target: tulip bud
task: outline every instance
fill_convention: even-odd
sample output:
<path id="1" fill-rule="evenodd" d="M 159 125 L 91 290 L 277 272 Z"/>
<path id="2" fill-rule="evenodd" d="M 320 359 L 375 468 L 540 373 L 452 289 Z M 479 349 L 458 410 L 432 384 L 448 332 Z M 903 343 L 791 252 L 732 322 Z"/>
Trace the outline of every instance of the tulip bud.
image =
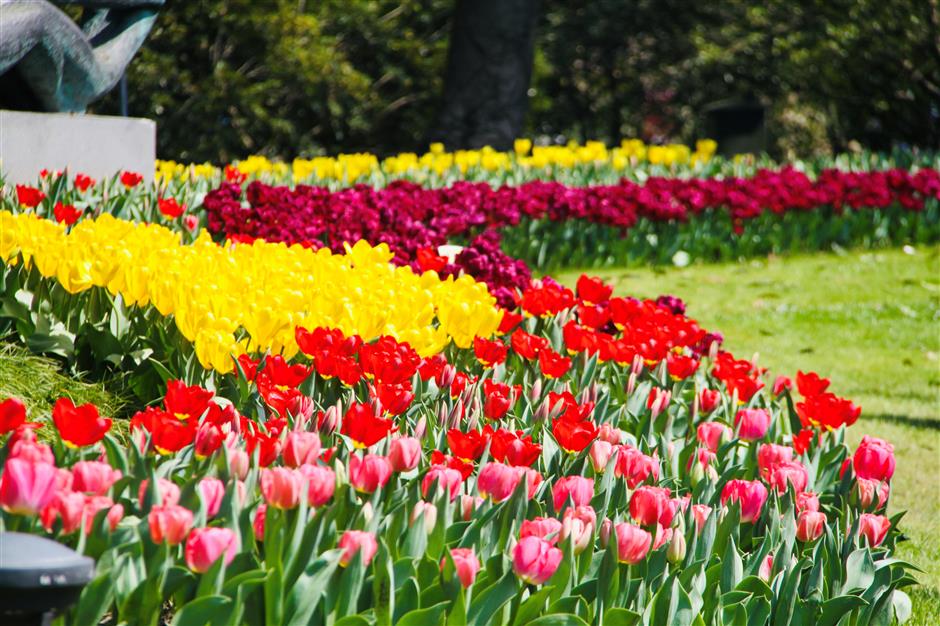
<path id="1" fill-rule="evenodd" d="M 773 555 L 772 553 L 768 554 L 761 564 L 759 570 L 759 577 L 766 582 L 770 582 L 772 572 L 774 563 Z"/>
<path id="2" fill-rule="evenodd" d="M 414 433 L 415 438 L 419 440 L 423 439 L 427 431 L 427 421 L 426 416 L 422 414 L 415 426 Z"/>
<path id="3" fill-rule="evenodd" d="M 414 437 L 399 437 L 392 440 L 389 449 L 388 459 L 391 463 L 393 470 L 397 472 L 404 472 L 412 470 L 417 466 L 421 458 L 421 445 L 419 439 Z"/>
<path id="4" fill-rule="evenodd" d="M 529 398 L 530 402 L 534 404 L 541 397 L 542 387 L 542 378 L 536 378 L 531 387 L 529 391 Z"/>
<path id="5" fill-rule="evenodd" d="M 350 530 L 344 532 L 338 543 L 338 547 L 344 550 L 340 558 L 340 565 L 345 568 L 351 561 L 357 552 L 360 552 L 363 566 L 368 566 L 374 557 L 378 549 L 378 545 L 374 534 L 370 532 Z"/>
<path id="6" fill-rule="evenodd" d="M 324 436 L 328 436 L 334 432 L 340 420 L 341 413 L 336 406 L 330 406 L 325 411 L 319 426 L 319 432 Z"/>
<path id="7" fill-rule="evenodd" d="M 802 511 L 797 518 L 797 539 L 803 542 L 809 542 L 819 538 L 824 533 L 827 520 L 825 513 L 814 511 Z"/>
<path id="8" fill-rule="evenodd" d="M 645 365 L 642 355 L 636 354 L 633 359 L 631 365 L 631 374 L 638 376 L 642 373 Z"/>
<path id="9" fill-rule="evenodd" d="M 419 517 L 423 515 L 423 519 L 425 530 L 430 535 L 434 529 L 436 524 L 438 511 L 435 505 L 424 501 L 419 500 L 415 505 L 412 511 L 410 519 L 412 525 L 417 523 Z"/>
<path id="10" fill-rule="evenodd" d="M 545 421 L 549 418 L 550 412 L 550 408 L 547 400 L 541 403 L 536 410 L 533 416 L 533 421 L 537 423 Z"/>
<path id="11" fill-rule="evenodd" d="M 360 511 L 363 516 L 364 521 L 366 525 L 370 524 L 374 517 L 374 509 L 370 501 L 366 501 L 361 507 Z"/>
<path id="12" fill-rule="evenodd" d="M 636 388 L 637 376 L 636 374 L 631 372 L 628 378 L 625 388 L 626 395 L 628 396 L 632 395 Z"/>
<path id="13" fill-rule="evenodd" d="M 613 447 L 611 443 L 598 439 L 593 442 L 589 452 L 589 458 L 593 468 L 596 473 L 603 473 L 608 465 L 611 456 L 613 452 Z"/>
<path id="14" fill-rule="evenodd" d="M 687 546 L 684 534 L 677 529 L 672 534 L 672 536 L 667 548 L 667 559 L 676 566 L 684 560 L 687 552 Z"/>
<path id="15" fill-rule="evenodd" d="M 207 518 L 211 519 L 217 515 L 220 509 L 225 492 L 225 487 L 221 480 L 214 478 L 209 477 L 201 479 L 197 485 L 202 500 L 205 505 Z"/>
<path id="16" fill-rule="evenodd" d="M 479 561 L 471 548 L 455 548 L 451 550 L 451 555 L 455 568 L 456 574 L 461 583 L 464 588 L 470 587 L 473 583 L 477 574 L 481 567 Z M 441 562 L 442 571 L 446 562 L 446 556 Z"/>
<path id="17" fill-rule="evenodd" d="M 263 541 L 264 537 L 267 504 L 261 503 L 257 509 L 252 523 L 254 534 L 258 542 L 259 541 Z"/>
<path id="18" fill-rule="evenodd" d="M 466 495 L 460 496 L 460 509 L 462 518 L 465 522 L 470 520 L 475 509 L 482 505 L 484 501 L 483 498 Z"/>
<path id="19" fill-rule="evenodd" d="M 449 364 L 445 364 L 441 370 L 440 379 L 440 389 L 449 389 L 452 385 L 456 377 L 457 371 L 453 365 Z"/>
<path id="20" fill-rule="evenodd" d="M 613 529 L 613 522 L 609 519 L 605 518 L 601 524 L 599 534 L 601 546 L 606 549 L 608 545 Z"/>
<path id="21" fill-rule="evenodd" d="M 250 460 L 246 451 L 238 449 L 238 450 L 229 450 L 229 469 L 232 475 L 236 477 L 240 480 L 245 480 L 248 474 L 250 465 Z"/>

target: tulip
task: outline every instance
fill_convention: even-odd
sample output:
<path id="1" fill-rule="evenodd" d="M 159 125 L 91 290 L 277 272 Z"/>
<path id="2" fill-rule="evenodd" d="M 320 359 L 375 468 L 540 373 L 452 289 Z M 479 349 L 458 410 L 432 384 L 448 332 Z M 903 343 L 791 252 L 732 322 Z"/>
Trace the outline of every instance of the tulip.
<path id="1" fill-rule="evenodd" d="M 732 433 L 731 429 L 727 426 L 719 422 L 704 422 L 698 425 L 696 432 L 697 440 L 711 452 L 716 453 L 721 445 L 731 439 Z"/>
<path id="2" fill-rule="evenodd" d="M 157 492 L 160 505 L 165 506 L 178 504 L 180 497 L 180 489 L 176 484 L 167 479 L 159 478 L 157 482 Z M 138 490 L 138 500 L 142 505 L 145 500 L 149 483 L 149 479 L 144 479 L 141 483 Z"/>
<path id="3" fill-rule="evenodd" d="M 489 497 L 496 503 L 504 501 L 510 497 L 518 484 L 520 476 L 515 468 L 498 462 L 489 462 L 480 471 L 477 478 L 477 488 L 483 498 Z"/>
<path id="4" fill-rule="evenodd" d="M 775 379 L 772 388 L 772 392 L 774 396 L 779 396 L 786 390 L 792 389 L 793 383 L 789 377 L 782 375 L 778 375 Z"/>
<path id="5" fill-rule="evenodd" d="M 250 466 L 250 460 L 248 455 L 244 450 L 236 449 L 229 449 L 229 470 L 231 474 L 240 480 L 244 481 L 247 477 Z"/>
<path id="6" fill-rule="evenodd" d="M 566 508 L 563 518 L 560 539 L 563 541 L 570 538 L 575 554 L 580 554 L 592 544 L 594 532 L 596 525 L 596 514 L 593 508 L 588 506 Z"/>
<path id="7" fill-rule="evenodd" d="M 765 409 L 742 409 L 737 412 L 734 421 L 740 438 L 746 441 L 754 441 L 763 438 L 766 434 L 769 428 L 771 420 L 771 414 Z"/>
<path id="8" fill-rule="evenodd" d="M 148 522 L 152 541 L 157 544 L 165 542 L 172 546 L 178 545 L 185 539 L 191 528 L 193 521 L 193 513 L 185 508 L 177 505 L 153 507 L 148 516 Z"/>
<path id="9" fill-rule="evenodd" d="M 112 485 L 122 477 L 122 472 L 113 468 L 107 463 L 96 461 L 78 461 L 72 468 L 72 488 L 76 491 L 97 495 L 105 495 Z"/>
<path id="10" fill-rule="evenodd" d="M 42 463 L 54 465 L 55 459 L 51 448 L 47 445 L 36 441 L 32 428 L 23 428 L 15 431 L 8 442 L 10 451 L 8 459 L 18 458 L 31 463 Z M 22 436 L 16 437 L 21 432 Z"/>
<path id="11" fill-rule="evenodd" d="M 729 500 L 739 502 L 740 506 L 742 523 L 753 523 L 759 518 L 764 504 L 767 500 L 768 494 L 766 487 L 758 481 L 752 481 L 732 479 L 724 486 L 721 496 L 721 502 L 724 506 Z"/>
<path id="12" fill-rule="evenodd" d="M 253 530 L 257 541 L 263 541 L 264 537 L 266 516 L 267 505 L 263 503 L 260 503 L 256 511 L 252 523 Z"/>
<path id="13" fill-rule="evenodd" d="M 599 439 L 593 442 L 589 451 L 589 458 L 593 468 L 596 473 L 603 473 L 606 468 L 614 449 L 610 442 Z"/>
<path id="14" fill-rule="evenodd" d="M 471 496 L 472 495 L 464 495 L 460 497 L 460 506 L 461 518 L 465 521 L 470 521 L 474 510 L 483 504 L 483 498 Z"/>
<path id="15" fill-rule="evenodd" d="M 599 426 L 597 431 L 598 441 L 605 442 L 611 445 L 620 445 L 622 442 L 624 433 L 620 429 L 613 427 L 608 423 L 604 423 Z"/>
<path id="16" fill-rule="evenodd" d="M 672 533 L 667 550 L 666 556 L 669 562 L 677 565 L 685 559 L 687 552 L 687 544 L 684 533 L 677 529 Z"/>
<path id="17" fill-rule="evenodd" d="M 88 446 L 99 442 L 111 427 L 112 419 L 100 417 L 96 406 L 89 403 L 76 407 L 69 398 L 60 398 L 54 405 L 52 413 L 53 420 L 60 436 L 67 446 L 75 448 Z"/>
<path id="18" fill-rule="evenodd" d="M 334 493 L 336 485 L 336 476 L 333 470 L 327 467 L 316 465 L 302 465 L 297 470 L 303 477 L 307 484 L 308 501 L 308 505 L 314 507 L 321 506 L 327 503 L 332 497 Z"/>
<path id="19" fill-rule="evenodd" d="M 58 492 L 42 510 L 40 514 L 40 519 L 43 526 L 48 532 L 52 532 L 57 519 L 61 519 L 62 529 L 62 534 L 67 535 L 76 531 L 80 528 L 83 519 L 86 501 L 85 495 L 78 492 Z"/>
<path id="20" fill-rule="evenodd" d="M 853 467 L 857 476 L 864 479 L 870 479 L 878 481 L 887 481 L 891 479 L 895 470 L 895 461 L 893 445 L 883 440 L 865 435 L 853 456 Z"/>
<path id="21" fill-rule="evenodd" d="M 658 479 L 660 472 L 658 459 L 644 454 L 632 446 L 622 445 L 617 448 L 617 461 L 615 467 L 615 476 L 620 477 L 626 477 L 628 487 L 633 489 L 648 478 Z"/>
<path id="22" fill-rule="evenodd" d="M 867 513 L 862 513 L 859 519 L 859 534 L 867 539 L 870 546 L 875 547 L 881 544 L 887 535 L 891 525 L 890 521 L 887 517 L 879 515 Z"/>
<path id="23" fill-rule="evenodd" d="M 615 525 L 618 553 L 618 561 L 633 565 L 643 560 L 649 552 L 652 544 L 652 535 L 643 529 L 628 523 L 620 523 Z"/>
<path id="24" fill-rule="evenodd" d="M 797 494 L 805 490 L 808 482 L 808 475 L 807 471 L 803 465 L 797 461 L 784 461 L 776 466 L 771 475 L 769 482 L 770 486 L 779 494 L 785 494 L 788 488 L 788 484 L 792 485 Z"/>
<path id="25" fill-rule="evenodd" d="M 647 407 L 651 412 L 651 417 L 654 421 L 668 406 L 671 399 L 671 391 L 664 389 L 656 387 L 651 389 L 647 402 Z"/>
<path id="26" fill-rule="evenodd" d="M 197 573 L 203 573 L 209 570 L 215 562 L 223 557 L 225 566 L 230 564 L 239 550 L 238 537 L 235 532 L 228 528 L 206 528 L 193 529 L 188 536 L 185 547 L 185 559 L 189 568 Z"/>
<path id="27" fill-rule="evenodd" d="M 692 512 L 696 527 L 696 532 L 700 534 L 705 525 L 712 510 L 710 506 L 703 504 L 694 504 L 692 507 Z"/>
<path id="28" fill-rule="evenodd" d="M 199 481 L 198 486 L 198 490 L 205 505 L 207 518 L 211 519 L 217 515 L 221 507 L 222 501 L 225 494 L 225 486 L 222 481 L 216 478 L 207 477 Z"/>
<path id="29" fill-rule="evenodd" d="M 513 570 L 517 576 L 527 583 L 534 585 L 541 585 L 551 578 L 557 569 L 563 557 L 562 551 L 544 539 L 534 536 L 528 536 L 520 539 L 512 551 Z"/>
<path id="30" fill-rule="evenodd" d="M 472 548 L 454 548 L 450 550 L 451 558 L 454 564 L 456 574 L 461 583 L 464 588 L 469 588 L 474 582 L 481 565 Z M 446 562 L 446 557 L 441 560 L 441 570 L 443 570 Z"/>
<path id="31" fill-rule="evenodd" d="M 194 441 L 194 450 L 195 456 L 199 459 L 203 459 L 207 458 L 213 454 L 222 446 L 224 439 L 222 431 L 217 425 L 207 421 L 200 425 L 196 430 Z"/>
<path id="32" fill-rule="evenodd" d="M 352 439 L 356 448 L 367 448 L 379 442 L 394 430 L 392 420 L 377 417 L 373 407 L 366 404 L 352 403 L 343 418 L 341 433 Z"/>
<path id="33" fill-rule="evenodd" d="M 657 523 L 652 546 L 650 550 L 654 551 L 671 542 L 674 532 L 673 528 L 665 528 Z"/>
<path id="34" fill-rule="evenodd" d="M 2 435 L 15 430 L 25 423 L 27 417 L 25 404 L 17 398 L 10 397 L 0 402 L 0 435 Z"/>
<path id="35" fill-rule="evenodd" d="M 385 486 L 389 480 L 393 471 L 392 465 L 387 457 L 371 454 L 365 454 L 361 459 L 358 455 L 354 454 L 349 457 L 349 481 L 356 490 L 363 493 L 373 493 L 379 488 Z"/>
<path id="36" fill-rule="evenodd" d="M 601 524 L 598 534 L 601 546 L 606 549 L 609 543 L 610 538 L 613 531 L 613 521 L 606 517 Z"/>
<path id="37" fill-rule="evenodd" d="M 705 388 L 701 390 L 698 395 L 698 404 L 700 414 L 705 415 L 709 414 L 715 410 L 720 403 L 721 395 L 719 391 Z"/>
<path id="38" fill-rule="evenodd" d="M 890 490 L 889 483 L 871 479 L 857 478 L 856 483 L 856 493 L 858 497 L 859 504 L 862 509 L 870 509 L 874 503 L 876 509 L 886 505 Z"/>
<path id="39" fill-rule="evenodd" d="M 760 446 L 758 450 L 758 465 L 760 476 L 765 480 L 769 482 L 775 468 L 782 463 L 792 461 L 794 450 L 787 446 L 767 443 Z"/>
<path id="40" fill-rule="evenodd" d="M 826 514 L 816 511 L 803 511 L 799 513 L 797 520 L 797 538 L 803 542 L 809 542 L 818 539 L 824 532 L 827 521 Z"/>
<path id="41" fill-rule="evenodd" d="M 594 494 L 594 480 L 580 476 L 567 476 L 569 477 L 558 478 L 552 488 L 552 492 L 554 507 L 556 512 L 560 512 L 570 498 L 575 507 L 589 506 Z"/>
<path id="42" fill-rule="evenodd" d="M 761 579 L 769 583 L 773 569 L 774 562 L 773 553 L 767 555 L 761 563 L 758 574 Z"/>
<path id="43" fill-rule="evenodd" d="M 261 469 L 260 484 L 262 494 L 267 504 L 275 508 L 285 510 L 292 509 L 298 506 L 305 480 L 304 475 L 298 471 L 283 467 Z"/>
<path id="44" fill-rule="evenodd" d="M 286 437 L 282 453 L 284 464 L 289 467 L 296 468 L 306 464 L 315 464 L 320 453 L 321 447 L 320 439 L 317 433 L 302 431 L 291 431 Z"/>
<path id="45" fill-rule="evenodd" d="M 36 515 L 47 504 L 51 501 L 56 491 L 56 483 L 57 471 L 54 465 L 47 463 L 34 463 L 18 458 L 8 458 L 5 464 L 0 479 L 0 506 L 7 512 L 20 515 Z"/>
<path id="46" fill-rule="evenodd" d="M 399 437 L 391 440 L 388 457 L 394 471 L 399 472 L 405 472 L 415 469 L 421 459 L 421 444 L 419 439 L 412 437 Z"/>
<path id="47" fill-rule="evenodd" d="M 649 486 L 641 486 L 632 494 L 629 505 L 631 517 L 640 525 L 650 527 L 660 524 L 668 528 L 671 524 L 678 505 L 670 497 L 670 491 L 664 488 Z"/>
<path id="48" fill-rule="evenodd" d="M 527 520 L 523 521 L 520 531 L 520 538 L 531 536 L 539 537 L 548 541 L 553 545 L 559 540 L 562 527 L 562 523 L 555 518 L 537 517 L 532 520 Z"/>
<path id="49" fill-rule="evenodd" d="M 810 492 L 800 492 L 796 498 L 796 507 L 798 512 L 807 511 L 819 511 L 819 502 L 817 494 Z"/>
<path id="50" fill-rule="evenodd" d="M 340 566 L 347 567 L 352 560 L 356 553 L 360 553 L 363 567 L 367 567 L 374 557 L 379 548 L 374 533 L 363 531 L 349 530 L 344 532 L 339 541 L 338 547 L 344 550 L 340 558 Z"/>
<path id="51" fill-rule="evenodd" d="M 449 493 L 450 499 L 453 502 L 456 498 L 463 480 L 462 474 L 457 470 L 444 465 L 432 465 L 426 473 L 422 482 L 422 491 L 423 497 L 428 497 L 428 493 L 432 485 L 437 481 L 437 490 L 442 489 Z"/>
<path id="52" fill-rule="evenodd" d="M 437 519 L 437 507 L 430 503 L 419 499 L 412 510 L 410 520 L 412 525 L 418 522 L 419 517 L 423 515 L 424 526 L 427 534 L 431 534 L 435 527 Z"/>

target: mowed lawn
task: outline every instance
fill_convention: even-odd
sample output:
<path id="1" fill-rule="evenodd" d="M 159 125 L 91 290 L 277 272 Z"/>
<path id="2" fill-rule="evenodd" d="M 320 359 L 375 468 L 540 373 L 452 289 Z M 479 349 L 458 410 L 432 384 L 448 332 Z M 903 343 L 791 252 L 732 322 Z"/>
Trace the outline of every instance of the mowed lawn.
<path id="1" fill-rule="evenodd" d="M 741 358 L 756 355 L 759 363 L 773 372 L 792 375 L 799 369 L 814 370 L 832 379 L 832 390 L 863 406 L 862 419 L 848 431 L 849 444 L 854 447 L 865 433 L 892 441 L 898 459 L 890 503 L 891 513 L 908 510 L 901 526 L 912 541 L 903 544 L 899 555 L 925 571 L 917 577 L 925 584 L 911 593 L 914 606 L 914 624 L 940 625 L 940 479 L 940 246 L 903 250 L 859 251 L 764 259 L 731 264 L 659 269 L 617 269 L 589 271 L 615 283 L 617 294 L 648 297 L 671 293 L 686 301 L 689 314 L 706 328 L 724 333 L 726 347 Z M 572 286 L 581 272 L 569 271 L 557 277 Z"/>

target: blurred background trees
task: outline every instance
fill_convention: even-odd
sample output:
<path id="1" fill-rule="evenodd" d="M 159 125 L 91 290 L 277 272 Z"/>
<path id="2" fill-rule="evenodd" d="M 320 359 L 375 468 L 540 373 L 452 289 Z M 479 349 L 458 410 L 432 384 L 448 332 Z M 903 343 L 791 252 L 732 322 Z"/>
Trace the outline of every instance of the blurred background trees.
<path id="1" fill-rule="evenodd" d="M 940 147 L 940 11 L 937 0 L 728 0 L 698 3 L 681 0 L 541 0 L 535 31 L 535 51 L 523 134 L 552 140 L 641 138 L 650 142 L 689 141 L 704 135 L 702 111 L 707 103 L 727 98 L 756 100 L 766 106 L 770 152 L 782 157 L 843 150 L 857 145 L 886 150 L 896 143 Z M 445 106 L 445 78 L 456 0 L 202 0 L 198 2 L 168 1 L 151 36 L 128 70 L 131 115 L 156 118 L 161 158 L 224 161 L 254 153 L 285 157 L 364 150 L 381 153 L 424 149 Z M 117 91 L 95 106 L 94 113 L 117 114 Z"/>

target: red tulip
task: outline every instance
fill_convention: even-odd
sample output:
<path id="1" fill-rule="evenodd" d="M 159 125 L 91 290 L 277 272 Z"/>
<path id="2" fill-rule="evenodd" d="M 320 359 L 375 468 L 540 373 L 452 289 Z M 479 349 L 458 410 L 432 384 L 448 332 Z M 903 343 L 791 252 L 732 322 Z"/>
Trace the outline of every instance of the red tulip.
<path id="1" fill-rule="evenodd" d="M 421 444 L 419 440 L 413 437 L 399 437 L 391 440 L 388 457 L 395 472 L 407 472 L 416 468 L 422 456 Z"/>
<path id="2" fill-rule="evenodd" d="M 344 415 L 341 433 L 351 438 L 356 448 L 367 448 L 379 442 L 395 430 L 391 419 L 382 419 L 376 416 L 371 405 L 356 403 L 352 403 Z"/>
<path id="3" fill-rule="evenodd" d="M 366 454 L 361 458 L 355 454 L 349 456 L 349 482 L 358 491 L 365 493 L 372 493 L 381 487 L 385 486 L 389 480 L 393 471 L 392 465 L 387 457 L 371 454 Z"/>
<path id="4" fill-rule="evenodd" d="M 740 438 L 746 441 L 754 441 L 762 438 L 765 436 L 770 425 L 771 419 L 770 413 L 765 409 L 742 409 L 737 412 L 734 422 Z"/>
<path id="5" fill-rule="evenodd" d="M 503 335 L 510 333 L 517 325 L 521 323 L 524 318 L 521 313 L 515 313 L 504 309 L 502 317 L 497 332 L 498 334 Z"/>
<path id="6" fill-rule="evenodd" d="M 797 539 L 803 542 L 808 542 L 816 540 L 824 533 L 827 521 L 826 514 L 815 511 L 803 511 L 799 513 L 797 520 Z"/>
<path id="7" fill-rule="evenodd" d="M 880 481 L 872 479 L 857 478 L 856 483 L 856 492 L 858 496 L 859 504 L 862 509 L 870 509 L 873 504 L 875 509 L 879 509 L 886 505 L 890 492 L 890 487 L 888 482 Z"/>
<path id="8" fill-rule="evenodd" d="M 235 532 L 228 528 L 198 528 L 192 530 L 187 539 L 185 547 L 185 556 L 186 562 L 190 569 L 198 573 L 203 573 L 209 570 L 215 562 L 222 558 L 226 566 L 230 564 L 239 550 L 238 537 Z"/>
<path id="9" fill-rule="evenodd" d="M 571 359 L 563 356 L 555 352 L 550 348 L 539 351 L 538 358 L 541 372 L 546 378 L 555 379 L 562 377 L 571 369 Z"/>
<path id="10" fill-rule="evenodd" d="M 50 502 L 55 494 L 57 473 L 56 467 L 50 463 L 32 462 L 19 458 L 8 458 L 0 475 L 0 507 L 10 513 L 21 515 L 36 515 L 44 506 Z"/>
<path id="11" fill-rule="evenodd" d="M 561 512 L 570 498 L 575 507 L 589 506 L 594 495 L 594 480 L 580 476 L 568 476 L 557 479 L 553 485 L 552 492 L 554 507 L 556 512 Z"/>
<path id="12" fill-rule="evenodd" d="M 649 552 L 652 544 L 652 537 L 650 533 L 643 529 L 628 523 L 619 523 L 614 526 L 616 534 L 618 553 L 618 560 L 623 563 L 636 564 L 643 560 Z"/>
<path id="13" fill-rule="evenodd" d="M 798 512 L 807 511 L 819 511 L 819 502 L 817 494 L 810 492 L 804 492 L 798 493 L 796 500 L 796 507 Z"/>
<path id="14" fill-rule="evenodd" d="M 865 435 L 862 439 L 853 457 L 853 469 L 859 478 L 881 481 L 889 481 L 894 473 L 896 464 L 893 445 L 881 439 Z"/>
<path id="15" fill-rule="evenodd" d="M 544 539 L 553 545 L 557 543 L 560 538 L 560 533 L 562 529 L 562 524 L 558 519 L 543 517 L 537 517 L 532 520 L 524 520 L 520 529 L 520 538 L 531 536 L 538 537 Z"/>
<path id="16" fill-rule="evenodd" d="M 52 413 L 53 420 L 61 438 L 70 447 L 82 447 L 99 443 L 110 428 L 112 423 L 111 419 L 100 417 L 96 406 L 90 403 L 76 407 L 70 398 L 60 398 L 54 405 Z"/>
<path id="17" fill-rule="evenodd" d="M 549 341 L 546 338 L 530 334 L 520 328 L 515 330 L 510 338 L 512 349 L 524 359 L 531 360 L 538 358 L 539 354 L 542 350 L 550 349 Z"/>
<path id="18" fill-rule="evenodd" d="M 890 521 L 887 517 L 879 515 L 867 513 L 862 513 L 859 519 L 859 534 L 867 539 L 870 546 L 875 547 L 881 544 L 887 535 L 891 525 Z"/>
<path id="19" fill-rule="evenodd" d="M 480 431 L 472 430 L 466 433 L 464 433 L 457 429 L 452 429 L 447 432 L 447 439 L 448 445 L 452 453 L 458 458 L 468 461 L 475 460 L 481 456 L 486 446 L 486 440 Z"/>
<path id="20" fill-rule="evenodd" d="M 825 393 L 830 384 L 830 380 L 825 378 L 821 378 L 818 374 L 813 372 L 805 373 L 798 371 L 796 377 L 797 388 L 800 394 L 805 397 L 816 396 Z"/>
<path id="21" fill-rule="evenodd" d="M 796 453 L 801 455 L 806 453 L 809 449 L 812 443 L 814 434 L 814 430 L 804 428 L 799 433 L 792 436 L 793 446 Z"/>
<path id="22" fill-rule="evenodd" d="M 576 285 L 577 296 L 584 302 L 590 304 L 602 304 L 609 300 L 613 290 L 612 286 L 606 285 L 599 277 L 592 277 L 582 274 L 579 278 Z"/>
<path id="23" fill-rule="evenodd" d="M 457 576 L 464 588 L 469 588 L 474 582 L 481 565 L 472 548 L 452 548 L 450 552 Z M 446 561 L 446 556 L 441 562 L 441 568 L 443 571 Z"/>
<path id="24" fill-rule="evenodd" d="M 529 536 L 521 538 L 514 548 L 512 553 L 513 569 L 517 576 L 529 584 L 536 585 L 541 585 L 551 578 L 557 569 L 563 557 L 562 551 L 540 537 Z"/>
<path id="25" fill-rule="evenodd" d="M 438 272 L 444 269 L 448 263 L 448 258 L 437 254 L 434 248 L 423 247 L 418 249 L 416 253 L 416 262 L 421 272 L 434 271 Z"/>
<path id="26" fill-rule="evenodd" d="M 71 469 L 73 479 L 72 487 L 75 491 L 87 493 L 93 495 L 105 495 L 112 485 L 122 477 L 122 472 L 113 468 L 107 463 L 95 461 L 78 461 Z"/>
<path id="27" fill-rule="evenodd" d="M 260 479 L 260 485 L 262 493 L 268 505 L 283 510 L 292 509 L 298 506 L 304 483 L 304 476 L 295 470 L 282 467 L 262 469 Z"/>
<path id="28" fill-rule="evenodd" d="M 344 550 L 340 560 L 340 565 L 345 568 L 352 560 L 356 553 L 360 553 L 362 561 L 363 567 L 369 566 L 378 549 L 378 545 L 374 534 L 370 532 L 351 530 L 347 530 L 341 537 L 337 546 Z"/>
<path id="29" fill-rule="evenodd" d="M 55 494 L 51 501 L 42 509 L 40 516 L 43 527 L 49 532 L 53 531 L 56 521 L 61 519 L 61 531 L 63 535 L 68 535 L 78 530 L 81 526 L 84 516 L 86 501 L 86 495 L 76 492 L 61 491 Z"/>
<path id="30" fill-rule="evenodd" d="M 671 351 L 667 356 L 667 371 L 673 381 L 678 381 L 683 380 L 693 375 L 699 366 L 699 361 L 693 357 L 680 354 Z"/>
<path id="31" fill-rule="evenodd" d="M 175 219 L 180 217 L 185 212 L 186 208 L 186 204 L 180 204 L 175 198 L 169 197 L 171 198 L 158 198 L 158 211 L 165 217 L 171 219 Z"/>
<path id="32" fill-rule="evenodd" d="M 2 435 L 15 430 L 26 422 L 27 417 L 25 404 L 17 398 L 11 397 L 0 402 L 0 435 Z"/>
<path id="33" fill-rule="evenodd" d="M 741 520 L 744 523 L 753 523 L 759 518 L 764 504 L 767 500 L 768 494 L 766 487 L 758 481 L 752 481 L 732 479 L 724 486 L 721 496 L 721 502 L 723 506 L 730 500 L 740 502 Z"/>
<path id="34" fill-rule="evenodd" d="M 33 187 L 17 184 L 15 187 L 17 198 L 20 205 L 29 208 L 34 208 L 39 205 L 46 196 L 41 190 Z"/>
<path id="35" fill-rule="evenodd" d="M 584 450 L 596 437 L 597 429 L 593 423 L 589 421 L 572 422 L 561 417 L 556 419 L 552 423 L 552 432 L 556 440 L 563 450 L 569 453 L 578 453 Z"/>
<path id="36" fill-rule="evenodd" d="M 652 419 L 656 419 L 668 406 L 671 400 L 671 392 L 665 389 L 653 387 L 650 392 L 647 402 L 647 407 L 651 412 Z"/>
<path id="37" fill-rule="evenodd" d="M 82 192 L 86 191 L 90 187 L 94 185 L 96 181 L 89 176 L 82 173 L 77 173 L 74 179 L 73 183 L 76 189 Z"/>
<path id="38" fill-rule="evenodd" d="M 120 181 L 125 187 L 129 189 L 134 187 L 138 185 L 143 179 L 142 175 L 138 173 L 126 171 L 123 171 L 120 176 Z"/>
<path id="39" fill-rule="evenodd" d="M 629 488 L 634 489 L 639 484 L 651 477 L 654 481 L 659 479 L 660 471 L 658 459 L 644 454 L 640 450 L 628 445 L 622 445 L 617 448 L 617 461 L 615 467 L 615 476 L 620 477 L 626 477 Z"/>
<path id="40" fill-rule="evenodd" d="M 710 414 L 712 412 L 719 406 L 721 398 L 721 393 L 716 390 L 711 390 L 706 388 L 699 391 L 698 398 L 699 412 L 704 415 Z"/>
<path id="41" fill-rule="evenodd" d="M 783 375 L 779 375 L 774 381 L 772 388 L 772 392 L 774 396 L 779 396 L 786 390 L 792 389 L 793 383 L 789 377 Z"/>
<path id="42" fill-rule="evenodd" d="M 498 340 L 488 340 L 481 337 L 475 337 L 473 343 L 474 352 L 477 359 L 484 367 L 488 368 L 504 362 L 507 356 L 508 348 L 504 343 Z"/>
<path id="43" fill-rule="evenodd" d="M 490 454 L 493 460 L 515 466 L 531 466 L 541 456 L 542 446 L 532 441 L 531 435 L 524 435 L 522 430 L 513 432 L 501 429 L 494 431 L 488 424 L 483 431 L 483 437 L 489 437 L 490 443 Z"/>
<path id="44" fill-rule="evenodd" d="M 176 505 L 154 507 L 148 515 L 148 522 L 152 541 L 157 544 L 165 542 L 172 546 L 178 545 L 185 539 L 191 528 L 193 521 L 193 513 L 186 508 Z"/>
<path id="45" fill-rule="evenodd" d="M 821 393 L 823 394 L 808 397 L 802 402 L 796 404 L 797 413 L 803 426 L 833 430 L 845 425 L 850 426 L 856 422 L 861 413 L 861 408 L 846 399 L 840 398 L 830 393 Z"/>

